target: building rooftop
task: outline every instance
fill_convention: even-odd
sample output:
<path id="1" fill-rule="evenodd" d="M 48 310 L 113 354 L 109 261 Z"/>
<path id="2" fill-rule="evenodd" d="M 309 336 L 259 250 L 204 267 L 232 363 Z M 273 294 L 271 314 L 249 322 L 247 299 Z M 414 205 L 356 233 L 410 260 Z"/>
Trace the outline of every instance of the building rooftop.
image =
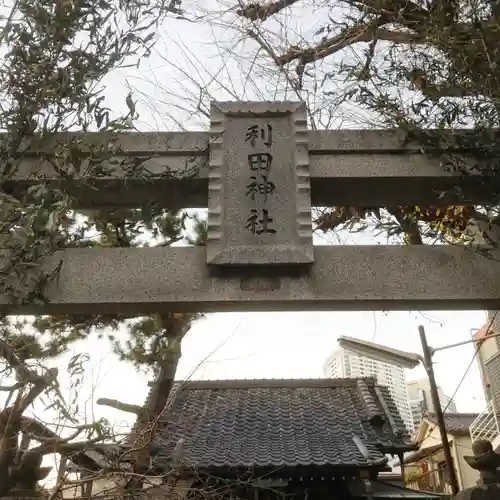
<path id="1" fill-rule="evenodd" d="M 444 415 L 445 425 L 448 433 L 456 436 L 465 435 L 469 435 L 469 427 L 478 416 L 478 413 L 457 413 L 445 412 Z M 430 423 L 437 426 L 437 419 L 435 413 L 426 413 L 423 418 Z"/>
<path id="2" fill-rule="evenodd" d="M 403 422 L 386 387 L 376 385 L 373 378 L 349 379 L 236 380 L 175 382 L 162 418 L 163 427 L 156 439 L 154 465 L 161 468 L 166 467 L 179 440 L 183 440 L 181 460 L 188 466 L 203 469 L 294 468 L 317 466 L 351 468 L 384 467 L 387 461 L 385 454 L 403 452 L 413 448 Z"/>

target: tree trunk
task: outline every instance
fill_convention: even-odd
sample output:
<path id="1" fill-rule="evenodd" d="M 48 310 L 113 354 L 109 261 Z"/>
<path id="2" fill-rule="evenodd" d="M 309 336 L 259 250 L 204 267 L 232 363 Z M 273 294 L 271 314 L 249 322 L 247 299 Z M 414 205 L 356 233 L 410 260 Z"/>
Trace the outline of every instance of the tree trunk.
<path id="1" fill-rule="evenodd" d="M 190 326 L 190 322 L 186 324 L 179 324 L 178 332 L 170 337 L 165 357 L 159 364 L 160 368 L 158 378 L 154 381 L 150 395 L 142 411 L 138 416 L 138 435 L 134 444 L 132 452 L 134 477 L 126 485 L 126 490 L 135 490 L 143 487 L 143 477 L 150 470 L 150 460 L 153 442 L 156 436 L 162 429 L 161 416 L 165 409 L 173 384 L 176 371 L 181 355 L 181 343 Z"/>

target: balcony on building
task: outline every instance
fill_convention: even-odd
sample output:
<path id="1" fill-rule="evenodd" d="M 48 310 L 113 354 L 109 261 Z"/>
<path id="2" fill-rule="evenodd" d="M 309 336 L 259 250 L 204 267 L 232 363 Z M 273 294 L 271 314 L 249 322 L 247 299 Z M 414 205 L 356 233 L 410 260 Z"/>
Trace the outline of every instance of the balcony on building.
<path id="1" fill-rule="evenodd" d="M 483 411 L 471 425 L 469 430 L 470 432 L 472 442 L 473 442 L 479 439 L 486 439 L 491 442 L 495 451 L 500 453 L 500 431 L 498 415 L 498 411 L 493 400 L 490 400 Z"/>
<path id="2" fill-rule="evenodd" d="M 491 442 L 495 451 L 500 452 L 500 428 L 499 424 L 500 408 L 500 337 L 490 335 L 500 333 L 498 326 L 499 321 L 490 321 L 473 335 L 474 339 L 478 342 L 477 360 L 479 365 L 485 396 L 487 403 L 485 408 L 472 423 L 469 430 L 472 442 L 481 439 L 486 439 Z M 500 314 L 495 313 L 494 317 L 500 319 Z"/>

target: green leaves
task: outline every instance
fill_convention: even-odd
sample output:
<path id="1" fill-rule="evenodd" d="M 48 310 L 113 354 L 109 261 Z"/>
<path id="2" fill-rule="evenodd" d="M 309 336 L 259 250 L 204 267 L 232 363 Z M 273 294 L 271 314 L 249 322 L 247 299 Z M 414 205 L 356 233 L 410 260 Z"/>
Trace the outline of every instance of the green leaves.
<path id="1" fill-rule="evenodd" d="M 145 243 L 147 237 L 164 246 L 183 239 L 185 214 L 152 207 L 110 212 L 90 211 L 84 215 L 74 212 L 71 197 L 54 183 L 48 183 L 42 178 L 25 192 L 10 192 L 7 183 L 20 167 L 35 159 L 51 167 L 64 186 L 74 178 L 108 176 L 117 165 L 114 159 L 120 151 L 115 140 L 116 133 L 132 129 L 138 114 L 131 94 L 126 99 L 128 114 L 117 117 L 106 104 L 101 85 L 102 78 L 119 67 L 137 63 L 149 53 L 156 39 L 157 27 L 169 12 L 180 13 L 177 1 L 139 0 L 112 1 L 102 0 L 16 0 L 13 11 L 0 29 L 0 39 L 3 43 L 3 63 L 0 69 L 0 130 L 7 132 L 2 139 L 0 161 L 0 292 L 8 295 L 13 304 L 45 304 L 45 285 L 58 278 L 62 262 L 54 262 L 53 269 L 42 269 L 41 262 L 59 249 L 70 247 L 129 247 Z M 171 345 L 171 338 L 181 339 L 197 315 L 170 315 L 133 322 L 124 317 L 111 315 L 38 316 L 31 324 L 1 317 L 2 338 L 12 346 L 20 360 L 43 370 L 50 378 L 39 377 L 44 384 L 32 395 L 33 400 L 45 391 L 50 400 L 45 408 L 54 408 L 59 416 L 74 423 L 78 421 L 78 395 L 84 379 L 84 367 L 89 358 L 83 355 L 74 356 L 69 362 L 70 396 L 67 402 L 58 387 L 56 371 L 43 369 L 39 361 L 62 355 L 70 344 L 96 331 L 101 335 L 108 335 L 121 357 L 146 366 L 158 361 Z M 75 439 L 83 429 L 90 443 L 114 438 L 110 423 L 103 419 L 81 427 L 68 440 Z M 122 166 L 132 178 L 141 179 L 147 174 L 142 166 L 145 160 L 133 158 Z M 114 341 L 111 331 L 130 326 L 129 341 L 124 343 Z M 55 442 L 38 447 L 46 454 L 67 442 L 51 435 Z M 61 135 L 66 131 L 101 132 L 96 140 L 83 135 Z M 12 360 L 3 354 L 2 368 L 12 368 Z M 10 437 L 17 442 L 18 422 L 14 422 Z M 2 466 L 7 472 L 15 459 L 13 454 Z M 25 391 L 22 384 L 13 390 Z"/>
<path id="2" fill-rule="evenodd" d="M 201 245 L 206 241 L 206 224 L 202 221 L 190 222 L 185 212 L 149 206 L 131 210 L 87 211 L 84 215 L 74 212 L 71 198 L 57 187 L 41 180 L 25 192 L 13 194 L 4 190 L 5 184 L 28 155 L 40 150 L 39 158 L 49 163 L 59 177 L 68 182 L 73 178 L 108 176 L 117 165 L 115 158 L 119 150 L 115 140 L 116 132 L 130 129 L 138 115 L 132 93 L 126 97 L 127 116 L 116 117 L 106 104 L 100 84 L 102 78 L 116 68 L 133 63 L 149 53 L 155 41 L 157 26 L 170 11 L 180 14 L 179 3 L 153 0 L 128 0 L 124 2 L 109 2 L 105 0 L 19 0 L 15 14 L 3 30 L 5 57 L 0 72 L 0 90 L 3 106 L 0 110 L 0 127 L 8 132 L 2 142 L 4 155 L 0 161 L 0 246 L 4 251 L 0 266 L 0 292 L 9 295 L 13 303 L 44 303 L 44 287 L 57 276 L 61 262 L 52 270 L 41 270 L 41 261 L 59 249 L 69 247 L 130 247 L 144 244 L 167 246 L 183 239 L 191 225 L 189 243 Z M 108 335 L 118 356 L 140 367 L 152 368 L 177 345 L 199 315 L 178 313 L 132 320 L 115 315 L 38 316 L 28 328 L 6 323 L 5 335 L 26 360 L 41 360 L 60 355 L 72 343 L 96 331 L 101 335 Z M 131 158 L 119 165 L 131 178 L 140 179 L 152 174 L 142 167 L 145 159 Z M 68 369 L 76 393 L 83 378 L 81 372 L 84 358 L 71 359 Z M 56 394 L 57 410 L 68 419 L 74 418 L 70 410 L 76 402 L 66 403 L 60 394 Z M 68 130 L 99 131 L 102 135 L 90 142 L 82 135 L 59 137 Z M 165 175 L 195 175 L 199 166 L 188 158 L 185 171 Z M 115 338 L 112 332 L 119 328 L 128 330 L 128 337 Z"/>
<path id="3" fill-rule="evenodd" d="M 125 99 L 129 110 L 128 116 L 113 117 L 102 94 L 101 79 L 110 72 L 125 64 L 133 64 L 149 51 L 156 38 L 156 27 L 173 8 L 168 3 L 154 0 L 129 0 L 125 2 L 111 2 L 104 0 L 18 0 L 1 33 L 5 52 L 0 72 L 0 94 L 2 101 L 0 112 L 0 128 L 8 133 L 2 148 L 4 154 L 0 174 L 0 247 L 7 250 L 0 268 L 0 291 L 9 294 L 13 303 L 43 300 L 43 287 L 50 276 L 39 269 L 38 263 L 56 250 L 86 238 L 74 232 L 75 216 L 69 196 L 42 181 L 29 189 L 27 193 L 14 196 L 4 191 L 3 184 L 16 170 L 30 147 L 52 153 L 47 159 L 61 178 L 105 175 L 112 166 L 110 159 L 116 151 L 112 137 L 114 133 L 130 129 L 138 115 L 131 94 Z M 102 141 L 90 144 L 81 137 L 55 143 L 54 135 L 69 130 L 102 131 Z M 112 237 L 108 225 L 96 221 L 93 227 L 102 230 L 109 245 L 123 245 L 116 234 Z M 130 230 L 128 235 L 122 234 L 121 239 L 135 238 L 134 230 L 126 222 Z M 137 218 L 131 225 L 139 226 Z"/>

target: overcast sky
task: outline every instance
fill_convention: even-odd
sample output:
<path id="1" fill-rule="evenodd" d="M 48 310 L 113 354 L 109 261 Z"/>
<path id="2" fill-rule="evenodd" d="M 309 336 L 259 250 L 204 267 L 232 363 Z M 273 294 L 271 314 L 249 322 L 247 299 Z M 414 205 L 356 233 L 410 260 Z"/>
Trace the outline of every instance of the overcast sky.
<path id="1" fill-rule="evenodd" d="M 323 364 L 327 356 L 337 345 L 336 340 L 339 335 L 350 335 L 408 351 L 421 352 L 417 327 L 420 323 L 425 326 L 430 344 L 437 347 L 469 339 L 473 328 L 479 328 L 485 321 L 485 314 L 481 312 L 428 312 L 344 312 L 250 313 L 225 313 L 213 314 L 195 324 L 183 342 L 183 354 L 177 373 L 178 379 L 271 378 L 314 378 L 323 376 Z M 85 388 L 81 398 L 81 412 L 86 414 L 88 419 L 104 416 L 116 425 L 118 432 L 125 432 L 133 422 L 133 416 L 95 405 L 93 401 L 99 397 L 109 397 L 132 403 L 141 404 L 146 396 L 149 377 L 138 373 L 128 365 L 116 361 L 106 341 L 91 340 L 74 347 L 74 352 L 86 352 L 91 355 Z M 447 395 L 452 396 L 474 355 L 473 347 L 468 345 L 435 353 L 435 368 L 437 381 Z M 475 361 L 455 397 L 459 411 L 481 412 L 485 403 L 477 365 Z M 426 377 L 423 368 L 406 372 L 409 380 Z"/>
<path id="2" fill-rule="evenodd" d="M 330 352 L 336 348 L 338 335 L 347 335 L 408 351 L 422 353 L 417 328 L 420 323 L 425 327 L 430 345 L 434 347 L 449 345 L 471 338 L 471 332 L 481 327 L 486 321 L 485 311 L 475 311 L 341 312 L 309 312 L 223 313 L 211 314 L 196 322 L 183 341 L 182 349 L 183 353 L 177 372 L 177 379 L 294 378 L 312 378 L 323 377 L 323 365 Z M 124 433 L 133 421 L 133 416 L 102 407 L 95 407 L 91 402 L 100 397 L 109 397 L 132 403 L 141 404 L 146 396 L 148 376 L 137 372 L 127 364 L 117 361 L 106 341 L 92 339 L 74 346 L 73 352 L 86 352 L 91 355 L 85 392 L 88 398 L 86 412 L 92 409 L 97 417 L 104 416 L 112 421 Z M 458 388 L 461 378 L 467 373 L 455 396 L 459 412 L 482 412 L 485 402 L 476 359 L 472 364 L 475 350 L 473 344 L 437 352 L 434 357 L 437 382 L 448 396 L 452 396 Z M 354 235 L 341 234 L 341 243 L 352 244 L 357 241 L 363 244 L 381 242 L 381 238 L 375 238 L 369 233 Z M 425 371 L 420 367 L 407 372 L 408 381 L 425 377 Z M 324 244 L 326 239 L 316 238 L 316 242 Z M 66 360 L 61 360 L 62 367 Z"/>
<path id="3" fill-rule="evenodd" d="M 183 354 L 177 374 L 177 378 L 311 378 L 323 376 L 323 363 L 330 352 L 335 348 L 338 335 L 349 335 L 410 351 L 420 352 L 417 325 L 424 324 L 431 345 L 436 347 L 469 339 L 473 330 L 485 324 L 485 312 L 415 312 L 358 312 L 234 313 L 212 314 L 196 323 L 183 342 Z M 191 130 L 207 126 L 207 119 L 202 113 L 179 110 L 179 104 L 194 109 L 187 96 L 197 96 L 196 81 L 207 83 L 213 98 L 228 100 L 232 94 L 248 99 L 281 98 L 284 94 L 281 80 L 255 65 L 256 73 L 250 80 L 246 72 L 251 61 L 252 46 L 247 43 L 239 43 L 238 33 L 227 29 L 219 19 L 219 26 L 201 25 L 179 20 L 170 20 L 162 27 L 162 39 L 152 57 L 143 61 L 139 70 L 129 69 L 112 74 L 106 81 L 109 106 L 118 112 L 124 109 L 124 100 L 130 85 L 135 91 L 141 116 L 137 126 L 142 130 L 163 130 L 183 127 Z M 106 341 L 93 339 L 74 345 L 73 352 L 85 352 L 91 355 L 85 392 L 82 396 L 81 406 L 88 419 L 104 416 L 125 429 L 133 420 L 133 416 L 93 405 L 93 401 L 99 397 L 110 397 L 137 404 L 142 403 L 146 394 L 149 377 L 116 360 Z M 435 357 L 437 380 L 447 395 L 452 395 L 473 357 L 474 349 L 469 345 L 437 353 Z M 485 404 L 477 367 L 475 362 L 456 396 L 459 411 L 481 411 Z M 309 32 L 321 15 L 311 16 L 296 8 Z M 421 368 L 408 373 L 410 380 L 425 376 Z M 357 237 L 364 243 L 381 243 L 368 235 Z M 295 27 L 295 36 L 299 36 L 298 20 L 291 21 L 287 13 L 289 23 Z M 345 234 L 341 241 L 350 243 L 357 239 Z M 339 117 L 334 126 L 348 126 Z M 68 361 L 66 357 L 57 363 L 63 368 Z M 209 82 L 209 75 L 215 73 L 219 76 Z M 280 26 L 276 24 L 276 34 L 281 32 Z"/>
<path id="4" fill-rule="evenodd" d="M 471 338 L 471 330 L 482 326 L 485 321 L 485 312 L 361 312 L 235 313 L 213 314 L 196 323 L 183 342 L 183 354 L 177 374 L 178 378 L 252 378 L 321 377 L 323 364 L 329 352 L 336 347 L 336 338 L 340 335 L 349 335 L 420 353 L 417 325 L 422 323 L 426 328 L 431 346 L 440 346 Z M 118 112 L 124 109 L 124 99 L 130 87 L 134 90 L 141 116 L 137 124 L 140 130 L 175 130 L 181 127 L 196 130 L 208 125 L 207 117 L 197 111 L 188 98 L 194 96 L 194 104 L 199 91 L 196 85 L 207 86 L 202 94 L 204 106 L 209 103 L 208 90 L 215 99 L 225 100 L 237 97 L 259 100 L 284 97 L 286 87 L 279 75 L 251 62 L 255 47 L 249 42 L 242 42 L 237 30 L 228 28 L 227 23 L 232 21 L 231 0 L 184 3 L 188 16 L 204 13 L 212 23 L 192 23 L 180 20 L 168 20 L 162 28 L 160 41 L 150 58 L 142 61 L 139 69 L 127 69 L 111 75 L 106 81 L 109 105 Z M 90 340 L 74 348 L 92 354 L 92 378 L 95 385 L 95 397 L 112 397 L 140 404 L 146 395 L 148 378 L 125 364 L 116 361 L 105 341 Z M 475 349 L 470 345 L 436 353 L 436 376 L 446 394 L 452 395 L 471 361 Z M 459 411 L 481 411 L 484 406 L 484 397 L 475 362 L 456 396 Z M 282 20 L 296 39 L 303 35 L 311 39 L 311 34 L 323 20 L 319 15 L 313 16 L 299 4 L 294 9 L 293 17 L 288 10 L 283 15 Z M 375 239 L 371 233 L 354 236 L 345 233 L 336 239 L 317 238 L 317 243 L 333 242 L 374 244 L 385 243 L 383 236 Z M 96 407 L 96 416 L 106 416 L 116 423 L 129 424 L 133 417 L 111 410 Z M 283 26 L 271 20 L 265 23 L 278 40 L 284 36 Z M 407 374 L 410 379 L 424 377 L 423 370 L 417 369 Z M 224 15 L 217 16 L 206 12 L 224 9 L 228 9 Z M 343 127 L 349 125 L 340 118 L 332 126 Z M 301 96 L 312 102 L 310 92 Z M 354 110 L 357 117 L 362 116 L 362 110 Z M 251 65 L 254 76 L 247 76 Z"/>

